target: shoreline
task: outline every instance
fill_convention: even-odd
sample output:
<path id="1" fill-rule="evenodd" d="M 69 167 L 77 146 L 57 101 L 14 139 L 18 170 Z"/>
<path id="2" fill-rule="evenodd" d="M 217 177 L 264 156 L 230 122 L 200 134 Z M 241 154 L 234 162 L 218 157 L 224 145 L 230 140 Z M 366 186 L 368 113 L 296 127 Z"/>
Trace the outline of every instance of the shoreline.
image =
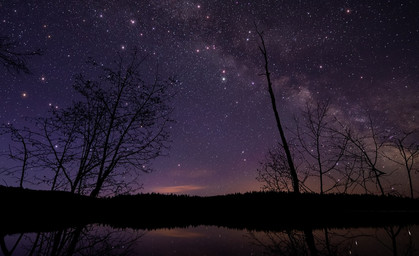
<path id="1" fill-rule="evenodd" d="M 301 229 L 365 227 L 378 227 L 394 225 L 402 225 L 419 224 L 419 199 L 414 199 L 386 196 L 331 194 L 322 195 L 314 194 L 306 194 L 296 195 L 291 193 L 261 192 L 204 197 L 181 195 L 145 194 L 117 196 L 110 198 L 94 198 L 57 191 L 42 191 L 14 188 L 0 187 L 0 199 L 2 203 L 3 212 L 0 221 L 1 233 L 6 234 L 47 231 L 91 224 L 107 225 L 117 228 L 150 229 L 183 227 L 204 225 L 225 227 L 236 229 L 260 230 L 271 231 L 289 229 Z"/>

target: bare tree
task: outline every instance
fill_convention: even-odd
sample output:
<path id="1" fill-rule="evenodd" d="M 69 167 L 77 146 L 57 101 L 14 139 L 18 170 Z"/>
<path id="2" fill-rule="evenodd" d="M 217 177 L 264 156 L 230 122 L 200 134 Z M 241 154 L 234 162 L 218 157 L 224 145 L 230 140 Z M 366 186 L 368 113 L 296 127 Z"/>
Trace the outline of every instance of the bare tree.
<path id="1" fill-rule="evenodd" d="M 6 135 L 10 136 L 12 142 L 18 145 L 15 146 L 9 145 L 9 150 L 5 155 L 10 159 L 15 161 L 19 163 L 19 165 L 8 168 L 3 171 L 7 175 L 13 175 L 19 172 L 19 187 L 23 189 L 23 184 L 25 179 L 25 175 L 29 166 L 31 166 L 30 160 L 32 159 L 32 155 L 29 146 L 30 148 L 31 134 L 27 128 L 19 129 L 15 127 L 11 124 L 0 125 L 0 135 Z"/>
<path id="2" fill-rule="evenodd" d="M 362 164 L 362 160 L 359 159 L 355 157 L 354 158 L 352 153 L 346 153 L 345 151 L 345 155 L 341 165 L 340 166 L 340 173 L 342 176 L 342 178 L 337 180 L 340 184 L 337 188 L 338 191 L 345 194 L 354 192 L 361 187 L 367 195 L 368 191 L 367 180 L 363 171 L 364 169 Z M 348 144 L 346 150 L 352 152 L 352 146 Z"/>
<path id="3" fill-rule="evenodd" d="M 419 144 L 413 139 L 410 138 L 418 132 L 415 130 L 403 133 L 399 138 L 396 137 L 392 139 L 391 144 L 394 148 L 396 148 L 399 154 L 399 159 L 395 156 L 391 156 L 386 155 L 387 158 L 396 163 L 404 168 L 406 172 L 408 177 L 410 197 L 414 199 L 414 192 L 412 178 L 412 172 L 418 171 L 417 160 L 419 157 Z"/>
<path id="4" fill-rule="evenodd" d="M 284 130 L 281 123 L 278 111 L 274 92 L 273 91 L 271 78 L 269 68 L 268 55 L 263 35 L 263 33 L 258 30 L 255 24 L 257 34 L 258 34 L 261 41 L 261 46 L 258 47 L 264 59 L 264 67 L 266 79 L 267 79 L 268 89 L 271 100 L 272 107 L 274 114 L 277 126 L 281 139 L 282 144 L 287 160 L 290 174 L 292 183 L 293 191 L 294 193 L 298 194 L 300 193 L 299 182 L 297 171 L 295 167 L 293 159 Z"/>
<path id="5" fill-rule="evenodd" d="M 260 166 L 257 170 L 258 175 L 256 179 L 263 184 L 262 189 L 269 191 L 284 191 L 291 192 L 293 188 L 289 185 L 292 184 L 292 179 L 290 175 L 288 162 L 282 147 L 283 146 L 279 145 L 269 150 L 266 156 L 264 161 L 260 163 Z"/>
<path id="6" fill-rule="evenodd" d="M 383 131 L 379 131 L 377 127 L 374 124 L 371 116 L 369 114 L 365 132 L 356 131 L 348 126 L 341 124 L 341 130 L 338 132 L 348 140 L 348 145 L 346 149 L 346 153 L 347 157 L 355 162 L 360 173 L 357 183 L 360 184 L 368 193 L 368 185 L 369 181 L 373 181 L 381 194 L 382 195 L 386 195 L 382 183 L 382 177 L 387 175 L 381 168 L 380 164 L 383 159 L 383 151 L 385 144 L 386 146 L 388 136 Z"/>
<path id="7" fill-rule="evenodd" d="M 97 197 L 101 191 L 106 190 L 116 193 L 128 191 L 141 172 L 151 172 L 150 161 L 163 154 L 168 147 L 169 139 L 169 127 L 172 121 L 170 115 L 173 109 L 169 104 L 173 94 L 173 87 L 175 80 L 162 81 L 156 72 L 151 82 L 146 82 L 140 71 L 141 65 L 145 59 L 140 57 L 136 50 L 128 57 L 120 55 L 112 67 L 104 67 L 91 61 L 92 68 L 102 75 L 95 78 L 88 78 L 83 75 L 77 75 L 74 86 L 78 100 L 68 107 L 61 109 L 52 108 L 50 117 L 36 119 L 37 130 L 30 133 L 31 149 L 37 152 L 35 167 L 51 174 L 43 174 L 41 180 L 50 184 L 52 190 L 65 190 L 81 194 L 89 194 L 93 197 Z"/>
<path id="8" fill-rule="evenodd" d="M 335 123 L 336 119 L 329 111 L 330 104 L 327 100 L 326 102 L 307 102 L 306 106 L 296 123 L 297 130 L 289 132 L 293 135 L 290 140 L 293 151 L 292 154 L 295 166 L 299 173 L 299 182 L 300 188 L 311 192 L 314 190 L 306 183 L 313 176 L 318 177 L 320 182 L 319 190 L 321 194 L 331 191 L 340 191 L 342 187 L 345 192 L 353 185 L 354 181 L 346 180 L 354 177 L 349 167 L 345 158 L 345 150 L 349 140 L 334 130 L 338 124 Z M 288 184 L 292 184 L 292 178 L 289 172 L 289 167 L 286 155 L 281 144 L 270 150 L 258 170 L 257 180 L 263 183 L 263 190 L 283 191 L 291 191 Z"/>
<path id="9" fill-rule="evenodd" d="M 316 172 L 319 178 L 319 182 L 320 194 L 330 191 L 341 185 L 340 179 L 335 176 L 340 177 L 341 168 L 340 162 L 343 158 L 348 139 L 336 132 L 334 128 L 335 126 L 334 122 L 335 118 L 330 113 L 330 101 L 326 101 L 313 103 L 308 101 L 302 113 L 302 126 L 297 119 L 296 136 L 298 140 L 307 168 L 314 172 Z M 330 184 L 328 188 L 324 188 L 326 184 Z"/>
<path id="10" fill-rule="evenodd" d="M 18 73 L 22 72 L 27 74 L 31 73 L 27 65 L 27 58 L 38 55 L 42 55 L 42 51 L 39 49 L 31 51 L 20 51 L 16 48 L 18 48 L 18 44 L 14 41 L 9 38 L 10 37 L 0 36 L 0 63 L 11 73 Z"/>

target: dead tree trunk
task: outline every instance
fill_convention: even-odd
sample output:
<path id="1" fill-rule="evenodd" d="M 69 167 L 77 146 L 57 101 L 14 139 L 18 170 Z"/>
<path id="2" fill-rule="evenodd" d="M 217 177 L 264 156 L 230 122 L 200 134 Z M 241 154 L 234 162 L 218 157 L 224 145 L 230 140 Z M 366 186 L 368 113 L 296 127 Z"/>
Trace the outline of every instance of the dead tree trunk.
<path id="1" fill-rule="evenodd" d="M 270 95 L 272 106 L 276 121 L 277 127 L 281 137 L 282 145 L 286 154 L 287 159 L 291 176 L 293 188 L 294 193 L 298 194 L 300 193 L 299 188 L 299 183 L 298 176 L 296 170 L 290 150 L 288 144 L 280 119 L 279 114 L 277 109 L 275 96 L 272 88 L 272 84 L 270 76 L 268 61 L 268 56 L 265 43 L 262 32 L 261 32 L 256 29 L 259 36 L 261 40 L 261 46 L 259 46 L 259 50 L 260 50 L 264 58 L 264 65 L 266 80 L 267 78 L 268 90 Z"/>

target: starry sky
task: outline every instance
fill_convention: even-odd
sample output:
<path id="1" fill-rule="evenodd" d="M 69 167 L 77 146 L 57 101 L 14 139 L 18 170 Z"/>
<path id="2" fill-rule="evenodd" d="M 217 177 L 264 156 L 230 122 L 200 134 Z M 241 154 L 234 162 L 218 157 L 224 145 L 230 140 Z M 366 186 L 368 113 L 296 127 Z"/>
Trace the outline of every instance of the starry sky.
<path id="1" fill-rule="evenodd" d="M 75 96 L 72 87 L 75 75 L 88 68 L 86 61 L 90 56 L 100 63 L 110 63 L 118 53 L 136 49 L 149 56 L 148 66 L 152 71 L 158 62 L 161 77 L 176 76 L 181 82 L 174 102 L 175 110 L 173 117 L 176 121 L 171 130 L 172 138 L 170 156 L 154 160 L 154 172 L 140 176 L 146 192 L 181 193 L 209 195 L 258 190 L 261 185 L 255 180 L 257 167 L 269 148 L 276 144 L 279 138 L 271 108 L 267 86 L 263 76 L 262 57 L 258 49 L 259 39 L 256 33 L 254 23 L 263 31 L 269 55 L 274 89 L 284 125 L 292 130 L 293 117 L 308 100 L 330 99 L 334 108 L 340 111 L 346 120 L 361 124 L 365 119 L 365 109 L 373 114 L 380 125 L 394 129 L 407 129 L 418 128 L 419 108 L 419 8 L 416 0 L 406 1 L 351 1 L 195 0 L 86 0 L 58 0 L 54 1 L 36 0 L 0 0 L 0 35 L 9 37 L 18 43 L 18 50 L 42 49 L 45 54 L 28 59 L 28 65 L 32 73 L 15 75 L 0 66 L 0 122 L 22 125 L 27 117 L 45 116 L 50 106 L 64 107 L 69 105 Z M 2 150 L 7 147 L 7 138 L 0 138 Z M 3 177 L 1 183 L 14 184 Z"/>

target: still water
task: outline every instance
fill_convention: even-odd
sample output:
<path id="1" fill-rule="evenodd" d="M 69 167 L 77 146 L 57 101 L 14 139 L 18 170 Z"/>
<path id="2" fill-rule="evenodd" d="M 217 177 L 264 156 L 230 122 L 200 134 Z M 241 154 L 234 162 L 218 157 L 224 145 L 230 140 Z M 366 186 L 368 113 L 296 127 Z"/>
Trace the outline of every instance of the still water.
<path id="1" fill-rule="evenodd" d="M 2 235 L 0 239 L 1 250 L 0 255 L 16 256 L 25 255 L 110 255 L 214 255 L 419 255 L 419 226 L 394 226 L 375 228 L 360 228 L 338 229 L 328 228 L 312 230 L 253 231 L 247 230 L 239 230 L 213 226 L 200 226 L 194 227 L 148 230 L 137 230 L 129 228 L 113 228 L 109 226 L 95 225 L 89 225 L 82 227 L 59 230 L 51 232 Z"/>

